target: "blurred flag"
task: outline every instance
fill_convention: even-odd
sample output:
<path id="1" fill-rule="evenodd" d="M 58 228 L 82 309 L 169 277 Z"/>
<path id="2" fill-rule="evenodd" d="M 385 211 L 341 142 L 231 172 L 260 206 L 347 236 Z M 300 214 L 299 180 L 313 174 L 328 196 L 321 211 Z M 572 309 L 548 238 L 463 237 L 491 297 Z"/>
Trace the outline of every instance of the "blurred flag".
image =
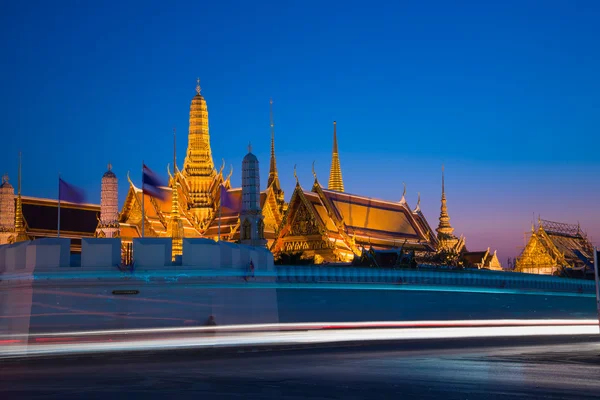
<path id="1" fill-rule="evenodd" d="M 75 203 L 85 203 L 86 199 L 85 193 L 82 189 L 68 183 L 61 178 L 59 178 L 59 201 L 65 201 Z"/>
<path id="2" fill-rule="evenodd" d="M 241 199 L 236 198 L 233 194 L 228 191 L 223 185 L 221 185 L 220 200 L 220 204 L 222 208 L 226 208 L 238 212 L 241 210 Z"/>
<path id="3" fill-rule="evenodd" d="M 161 178 L 144 164 L 143 167 L 143 174 L 142 187 L 143 193 L 161 200 L 165 200 L 167 196 L 167 191 L 163 188 L 168 186 L 163 182 Z"/>

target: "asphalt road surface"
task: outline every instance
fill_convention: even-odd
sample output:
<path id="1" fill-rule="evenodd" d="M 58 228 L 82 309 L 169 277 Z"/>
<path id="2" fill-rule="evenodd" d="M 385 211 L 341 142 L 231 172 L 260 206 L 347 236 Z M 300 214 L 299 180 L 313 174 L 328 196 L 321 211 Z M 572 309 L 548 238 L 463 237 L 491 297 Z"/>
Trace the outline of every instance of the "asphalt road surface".
<path id="1" fill-rule="evenodd" d="M 307 349 L 282 349 L 271 351 L 182 350 L 42 358 L 0 360 L 0 399 L 161 399 L 278 398 L 352 399 L 373 398 L 477 399 L 516 398 L 573 399 L 600 398 L 600 338 L 575 336 L 549 337 L 425 340 Z"/>

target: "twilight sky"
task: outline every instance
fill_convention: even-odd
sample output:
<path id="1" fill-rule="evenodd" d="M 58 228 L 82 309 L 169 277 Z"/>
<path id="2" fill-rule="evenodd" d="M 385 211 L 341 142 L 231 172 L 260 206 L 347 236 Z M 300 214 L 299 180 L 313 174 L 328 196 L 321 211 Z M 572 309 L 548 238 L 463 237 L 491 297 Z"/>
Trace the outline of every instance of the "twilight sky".
<path id="1" fill-rule="evenodd" d="M 580 224 L 600 246 L 600 214 L 597 210 L 600 136 L 600 2 L 594 1 L 359 1 L 191 1 L 165 2 L 7 1 L 0 2 L 0 120 L 2 135 L 1 173 L 8 172 L 16 186 L 18 151 L 23 150 L 23 194 L 55 198 L 59 171 L 67 181 L 86 188 L 90 201 L 99 203 L 100 180 L 109 160 L 120 180 L 121 205 L 127 190 L 127 170 L 139 185 L 142 160 L 164 176 L 172 155 L 172 128 L 178 128 L 178 163 L 181 168 L 187 142 L 189 106 L 198 76 L 208 105 L 213 158 L 218 166 L 223 158 L 234 166 L 233 185 L 241 185 L 240 167 L 250 140 L 261 163 L 262 187 L 267 183 L 269 146 L 269 96 L 274 100 L 277 161 L 287 200 L 294 188 L 293 167 L 296 163 L 301 184 L 309 190 L 312 183 L 311 164 L 314 159 L 320 182 L 327 184 L 332 140 L 332 120 L 337 120 L 340 156 L 346 192 L 398 201 L 405 181 L 411 207 L 421 191 L 423 209 L 432 226 L 438 226 L 441 164 L 446 165 L 446 187 L 451 222 L 458 234 L 465 234 L 469 250 L 497 248 L 502 262 L 518 254 L 533 217 Z"/>

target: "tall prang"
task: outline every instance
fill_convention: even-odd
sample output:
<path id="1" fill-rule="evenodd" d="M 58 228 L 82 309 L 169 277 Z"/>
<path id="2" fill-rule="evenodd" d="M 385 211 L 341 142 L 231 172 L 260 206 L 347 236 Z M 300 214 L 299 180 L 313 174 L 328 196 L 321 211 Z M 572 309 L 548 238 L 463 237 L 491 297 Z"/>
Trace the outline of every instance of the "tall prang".
<path id="1" fill-rule="evenodd" d="M 103 175 L 101 182 L 101 206 L 100 217 L 98 226 L 96 230 L 96 236 L 110 238 L 119 237 L 120 230 L 118 206 L 118 179 L 112 170 L 112 166 L 109 162 L 107 170 Z"/>
<path id="2" fill-rule="evenodd" d="M 217 173 L 214 167 L 210 143 L 207 103 L 201 93 L 200 83 L 198 78 L 196 89 L 196 94 L 191 101 L 189 123 L 188 146 L 184 163 L 183 174 L 187 183 L 189 196 L 188 203 L 190 210 L 199 221 L 204 221 L 210 218 L 213 208 L 213 198 L 211 195 L 213 183 Z"/>
<path id="3" fill-rule="evenodd" d="M 2 178 L 2 183 L 0 186 L 0 244 L 6 244 L 14 242 L 15 238 L 15 195 L 13 186 L 9 182 L 8 176 L 6 173 Z"/>
<path id="4" fill-rule="evenodd" d="M 251 151 L 251 147 L 249 144 L 248 153 L 244 158 L 242 164 L 242 205 L 240 215 L 240 243 L 254 246 L 266 246 L 267 242 L 264 236 L 264 224 L 262 210 L 260 204 L 260 187 L 259 164 L 257 157 Z"/>
<path id="5" fill-rule="evenodd" d="M 344 192 L 344 188 L 341 169 L 339 157 L 337 140 L 336 129 L 336 120 L 333 123 L 333 141 L 332 160 L 329 180 L 328 189 L 341 192 Z"/>

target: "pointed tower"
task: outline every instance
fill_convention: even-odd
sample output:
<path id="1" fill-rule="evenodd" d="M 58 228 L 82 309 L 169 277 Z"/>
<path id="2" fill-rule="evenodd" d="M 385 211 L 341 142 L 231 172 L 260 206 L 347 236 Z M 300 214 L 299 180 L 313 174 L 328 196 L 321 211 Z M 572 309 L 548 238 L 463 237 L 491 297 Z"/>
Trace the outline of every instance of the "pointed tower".
<path id="1" fill-rule="evenodd" d="M 170 226 L 172 242 L 172 261 L 176 261 L 177 256 L 182 256 L 183 225 L 179 211 L 179 198 L 177 176 L 176 149 L 176 132 L 174 128 L 174 134 L 173 173 L 171 187 L 172 188 L 171 217 Z"/>
<path id="2" fill-rule="evenodd" d="M 118 179 L 112 170 L 112 166 L 109 162 L 107 171 L 103 175 L 101 183 L 101 207 L 99 224 L 96 230 L 96 236 L 111 238 L 119 236 L 120 227 L 118 219 Z"/>
<path id="3" fill-rule="evenodd" d="M 441 207 L 439 222 L 437 230 L 437 236 L 439 243 L 439 250 L 459 253 L 462 251 L 466 251 L 465 246 L 465 242 L 464 237 L 458 238 L 453 234 L 454 230 L 450 224 L 450 218 L 448 213 L 446 196 L 445 193 L 445 183 L 444 168 L 442 165 L 442 184 Z"/>
<path id="4" fill-rule="evenodd" d="M 189 122 L 188 145 L 186 156 L 184 162 L 183 174 L 189 187 L 189 204 L 190 210 L 200 221 L 205 220 L 210 217 L 213 203 L 211 196 L 211 189 L 212 183 L 217 173 L 214 167 L 210 143 L 207 103 L 201 93 L 200 83 L 197 79 L 196 94 L 191 102 Z"/>
<path id="5" fill-rule="evenodd" d="M 0 186 L 0 245 L 4 244 L 13 243 L 15 236 L 15 195 L 13 186 L 9 182 L 8 174 L 5 174 L 2 179 L 2 183 Z"/>
<path id="6" fill-rule="evenodd" d="M 454 229 L 450 226 L 450 219 L 447 208 L 447 202 L 445 192 L 445 184 L 444 167 L 442 167 L 442 185 L 441 206 L 441 210 L 439 220 L 439 225 L 437 229 L 439 239 L 449 238 L 453 236 Z"/>
<path id="7" fill-rule="evenodd" d="M 269 175 L 267 183 L 267 188 L 272 186 L 276 196 L 279 207 L 283 206 L 284 200 L 284 193 L 281 187 L 280 182 L 278 177 L 278 173 L 276 163 L 275 151 L 274 136 L 275 133 L 274 128 L 273 105 L 273 101 L 274 100 L 270 99 L 270 117 L 271 139 L 271 145 L 270 164 Z"/>
<path id="8" fill-rule="evenodd" d="M 338 151 L 338 148 L 336 132 L 336 120 L 333 123 L 333 142 L 332 161 L 329 180 L 328 189 L 341 192 L 344 192 L 344 188 L 341 169 Z"/>
<path id="9" fill-rule="evenodd" d="M 21 174 L 22 166 L 22 156 L 19 152 L 19 158 L 18 181 L 18 192 L 16 201 L 15 214 L 15 228 L 16 240 L 17 242 L 29 240 L 29 238 L 26 232 L 24 216 L 22 210 L 21 187 L 21 182 L 22 172 Z"/>
<path id="10" fill-rule="evenodd" d="M 260 204 L 260 187 L 259 164 L 257 157 L 251 151 L 251 147 L 249 144 L 248 148 L 249 152 L 244 158 L 242 164 L 242 206 L 240 214 L 240 243 L 253 246 L 266 246 L 267 242 L 264 237 L 264 225 L 262 211 Z"/>

